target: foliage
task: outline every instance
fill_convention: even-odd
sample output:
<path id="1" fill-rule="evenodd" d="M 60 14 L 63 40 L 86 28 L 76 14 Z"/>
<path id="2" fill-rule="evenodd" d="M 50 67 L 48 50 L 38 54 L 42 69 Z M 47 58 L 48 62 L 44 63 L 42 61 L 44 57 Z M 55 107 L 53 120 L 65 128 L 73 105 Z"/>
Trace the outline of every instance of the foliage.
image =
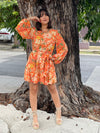
<path id="1" fill-rule="evenodd" d="M 22 38 L 18 33 L 19 32 L 15 31 L 15 28 L 21 19 L 20 17 L 19 10 L 17 2 L 17 0 L 1 0 L 0 3 L 0 29 L 3 28 L 7 28 L 8 29 L 9 28 L 11 32 L 14 32 L 17 36 L 18 40 L 20 40 L 20 45 L 24 47 L 25 48 L 26 48 L 26 44 L 25 41 L 27 40 L 23 39 Z"/>
<path id="2" fill-rule="evenodd" d="M 84 38 L 84 39 L 88 39 L 89 41 L 90 37 L 92 41 L 93 40 L 94 42 L 100 39 L 100 1 L 96 0 L 79 0 L 78 10 L 77 14 L 78 12 L 78 30 L 80 31 L 82 27 L 83 27 L 87 26 L 88 28 L 88 32 Z"/>
<path id="3" fill-rule="evenodd" d="M 18 9 L 17 5 L 17 1 L 15 0 L 9 1 L 11 0 L 3 0 L 5 1 L 0 1 L 0 28 L 4 27 L 9 28 L 9 26 L 11 30 L 13 30 L 16 24 L 16 21 L 20 21 L 18 19 L 20 18 L 19 15 L 18 11 L 15 10 L 17 7 Z"/>
<path id="4" fill-rule="evenodd" d="M 82 27 L 83 27 L 87 26 L 88 28 L 88 32 L 85 37 L 84 39 L 88 39 L 88 41 L 91 37 L 91 40 L 95 41 L 99 39 L 100 39 L 100 18 L 99 20 L 100 16 L 100 2 L 97 0 L 79 0 L 79 4 L 77 8 L 78 20 L 78 31 L 80 31 Z M 20 17 L 19 10 L 17 2 L 17 0 L 0 0 L 0 29 L 4 27 L 6 28 L 10 28 L 10 30 L 16 34 L 18 39 L 20 40 L 20 45 L 24 47 L 26 50 L 26 40 L 21 37 L 15 30 L 15 28 L 21 19 Z"/>
<path id="5" fill-rule="evenodd" d="M 19 48 L 19 46 L 15 44 L 12 46 L 12 49 L 17 48 Z"/>

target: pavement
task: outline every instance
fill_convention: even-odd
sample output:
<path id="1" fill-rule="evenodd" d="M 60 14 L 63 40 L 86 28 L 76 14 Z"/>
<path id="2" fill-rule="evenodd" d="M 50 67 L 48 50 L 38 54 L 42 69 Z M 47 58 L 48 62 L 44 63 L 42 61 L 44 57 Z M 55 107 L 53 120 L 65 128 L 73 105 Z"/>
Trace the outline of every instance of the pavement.
<path id="1" fill-rule="evenodd" d="M 20 76 L 16 76 L 6 75 L 0 74 L 0 93 L 9 93 L 14 92 L 21 86 L 24 81 L 24 77 Z M 11 45 L 7 46 L 3 45 L 4 46 L 0 45 L 0 64 L 4 62 L 6 62 L 10 59 L 9 58 L 16 56 L 26 55 L 26 53 L 22 47 L 14 49 L 11 48 Z M 100 91 L 100 66 L 96 66 L 91 73 L 89 77 L 86 81 L 87 82 L 83 82 L 83 84 L 87 85 L 93 88 L 94 90 L 99 91 Z"/>
<path id="2" fill-rule="evenodd" d="M 88 118 L 84 118 L 78 117 L 68 118 L 64 116 L 62 116 L 62 125 L 57 125 L 55 119 L 56 119 L 56 115 L 53 113 L 48 113 L 45 111 L 39 110 L 38 108 L 37 112 L 39 125 L 39 129 L 37 130 L 34 129 L 32 124 L 33 122 L 33 116 L 31 108 L 28 108 L 24 114 L 21 110 L 16 110 L 16 108 L 12 105 L 14 104 L 8 104 L 7 106 L 1 105 L 0 106 L 0 133 L 100 133 L 100 122 L 95 121 Z"/>
<path id="3" fill-rule="evenodd" d="M 26 51 L 25 53 L 24 48 L 21 47 L 12 49 L 11 46 L 12 48 L 12 44 L 8 43 L 3 43 L 1 44 L 0 45 L 0 65 L 1 63 L 0 67 L 3 63 L 8 62 L 7 65 L 6 63 L 7 67 L 9 65 L 8 69 L 9 67 L 8 73 L 6 70 L 6 73 L 4 68 L 3 70 L 1 66 L 0 69 L 2 69 L 3 72 L 0 73 L 0 93 L 9 93 L 14 92 L 21 86 L 24 81 L 24 77 L 20 76 L 20 74 L 17 76 L 10 75 L 8 74 L 10 70 L 10 68 L 12 64 L 10 63 L 9 62 L 9 60 L 15 61 L 11 59 L 14 58 L 15 58 L 16 61 L 16 58 L 14 57 L 19 56 L 21 57 L 22 55 L 26 55 Z M 13 71 L 15 71 L 14 69 Z M 2 74 L 3 73 L 5 74 Z"/>
<path id="4" fill-rule="evenodd" d="M 96 66 L 95 68 L 88 79 L 84 84 L 91 87 L 95 90 L 100 92 L 100 66 Z"/>

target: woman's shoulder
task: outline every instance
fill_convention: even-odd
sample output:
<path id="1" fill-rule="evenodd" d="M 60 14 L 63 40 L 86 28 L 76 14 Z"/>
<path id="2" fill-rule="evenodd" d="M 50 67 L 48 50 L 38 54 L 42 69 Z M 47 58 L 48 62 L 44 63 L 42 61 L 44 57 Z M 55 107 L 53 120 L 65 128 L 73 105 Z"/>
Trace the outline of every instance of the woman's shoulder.
<path id="1" fill-rule="evenodd" d="M 60 30 L 58 29 L 53 29 L 52 27 L 52 31 L 56 33 L 60 33 Z"/>
<path id="2" fill-rule="evenodd" d="M 57 35 L 55 34 L 59 31 L 57 29 L 51 28 L 51 30 L 54 36 L 55 35 Z"/>

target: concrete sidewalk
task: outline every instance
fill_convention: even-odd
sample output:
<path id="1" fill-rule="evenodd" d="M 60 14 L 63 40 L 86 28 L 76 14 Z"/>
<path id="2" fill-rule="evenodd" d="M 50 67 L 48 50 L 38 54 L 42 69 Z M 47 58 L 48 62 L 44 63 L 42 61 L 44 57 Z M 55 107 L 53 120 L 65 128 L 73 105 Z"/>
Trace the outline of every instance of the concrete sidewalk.
<path id="1" fill-rule="evenodd" d="M 24 81 L 25 80 L 21 77 L 17 77 L 7 76 L 2 75 L 1 77 L 0 75 L 0 93 L 9 93 L 14 92 L 21 86 Z"/>
<path id="2" fill-rule="evenodd" d="M 23 56 L 22 58 L 23 54 L 25 57 L 26 53 L 23 49 L 16 50 L 14 48 L 11 52 L 11 50 L 7 51 L 9 50 L 0 50 L 0 69 L 4 68 L 3 67 L 2 65 L 4 64 L 9 65 L 9 68 L 7 65 L 8 70 L 7 74 L 5 71 L 5 69 L 1 70 L 4 71 L 0 73 L 0 93 L 9 93 L 14 92 L 21 86 L 24 81 L 24 77 L 20 77 L 19 74 L 19 72 L 17 72 L 14 70 L 12 70 L 16 72 L 14 73 L 17 73 L 18 76 L 13 76 L 13 74 L 10 74 L 9 76 L 10 71 L 9 73 L 10 70 L 11 72 L 10 67 L 11 66 L 12 69 L 12 67 L 11 65 L 13 65 L 9 62 L 13 61 L 11 62 L 17 63 L 17 60 L 20 59 L 20 62 L 23 61 Z M 16 66 L 17 68 L 16 63 L 13 67 L 15 66 Z M 23 66 L 25 64 L 25 60 L 24 62 Z M 18 67 L 20 65 L 19 63 Z"/>
<path id="3" fill-rule="evenodd" d="M 0 133 L 100 133 L 100 122 L 97 122 L 88 118 L 84 118 L 78 117 L 68 118 L 64 116 L 62 116 L 62 125 L 57 125 L 55 119 L 56 119 L 56 115 L 53 113 L 47 113 L 46 111 L 38 110 L 37 111 L 39 125 L 39 129 L 37 130 L 36 131 L 33 127 L 33 116 L 31 108 L 28 108 L 24 114 L 21 110 L 16 110 L 16 108 L 12 105 L 14 104 L 8 104 L 7 106 L 1 105 L 0 106 Z"/>
<path id="4" fill-rule="evenodd" d="M 86 84 L 88 86 L 90 86 L 95 90 L 100 92 L 100 66 L 97 66 L 94 70 L 91 75 L 86 82 L 87 83 L 83 83 Z"/>

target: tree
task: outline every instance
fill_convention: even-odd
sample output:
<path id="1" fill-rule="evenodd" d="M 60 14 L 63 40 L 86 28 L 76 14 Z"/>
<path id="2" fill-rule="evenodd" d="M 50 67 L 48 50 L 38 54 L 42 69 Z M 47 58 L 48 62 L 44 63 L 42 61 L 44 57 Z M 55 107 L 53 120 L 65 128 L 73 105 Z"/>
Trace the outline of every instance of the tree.
<path id="1" fill-rule="evenodd" d="M 100 21 L 99 17 L 100 19 L 100 1 L 96 0 L 95 1 L 93 0 L 79 0 L 78 9 L 78 26 L 79 32 L 81 28 L 87 26 L 88 28 L 88 32 L 84 38 L 84 39 L 88 39 L 88 41 L 91 37 L 91 41 L 92 39 L 95 43 L 99 38 L 100 40 L 100 27 L 99 25 Z"/>
<path id="2" fill-rule="evenodd" d="M 18 23 L 21 19 L 19 12 L 18 3 L 17 5 L 17 0 L 7 0 L 3 1 L 0 1 L 0 30 L 1 28 L 5 28 L 10 29 L 10 31 L 15 33 L 15 39 L 14 43 L 17 44 L 17 40 L 21 41 L 20 42 L 20 45 L 24 47 L 25 50 L 26 48 L 26 41 L 27 40 L 23 39 L 22 38 L 15 30 L 15 28 Z"/>
<path id="3" fill-rule="evenodd" d="M 100 6 L 100 2 L 97 0 L 93 1 L 95 0 L 79 0 L 79 2 L 77 6 L 78 25 L 78 31 L 80 31 L 82 27 L 83 27 L 87 26 L 88 28 L 88 32 L 84 38 L 84 39 L 88 39 L 88 41 L 91 37 L 91 40 L 95 42 L 96 41 L 100 39 L 100 27 L 99 25 L 100 21 L 99 17 L 100 19 L 100 10 L 99 12 Z M 26 49 L 26 40 L 21 37 L 15 30 L 15 28 L 18 23 L 21 19 L 18 6 L 17 0 L 1 0 L 0 3 L 0 28 L 7 27 L 5 28 L 10 28 L 11 31 L 15 32 L 15 36 L 17 36 L 17 40 L 20 40 L 20 45 L 24 47 L 25 51 Z M 27 57 L 28 59 L 28 54 Z"/>
<path id="4" fill-rule="evenodd" d="M 59 64 L 55 65 L 56 69 L 57 79 L 57 88 L 60 96 L 62 107 L 62 115 L 66 116 L 67 117 L 76 116 L 94 118 L 90 116 L 95 112 L 90 110 L 92 109 L 90 108 L 95 109 L 96 113 L 99 113 L 100 105 L 99 107 L 100 99 L 100 93 L 95 91 L 91 88 L 84 85 L 83 84 L 81 80 L 80 66 L 79 49 L 79 40 L 78 27 L 77 12 L 78 0 L 73 0 L 59 1 L 55 0 L 55 1 L 44 0 L 38 1 L 40 0 L 17 0 L 20 12 L 21 18 L 26 18 L 30 16 L 35 16 L 38 10 L 42 7 L 47 8 L 50 13 L 52 21 L 53 28 L 61 29 L 60 30 L 60 31 L 67 45 L 69 50 L 67 55 L 63 61 Z M 4 96 L 3 101 L 5 100 L 6 101 L 5 105 L 7 103 L 11 103 L 18 109 L 20 109 L 25 112 L 25 111 L 29 106 L 30 108 L 29 99 L 29 86 L 27 82 L 24 82 L 20 88 L 14 93 L 2 95 L 1 93 L 0 96 Z M 44 85 L 39 84 L 38 103 L 38 109 L 44 110 L 48 112 L 54 112 L 55 110 L 54 104 L 48 91 Z M 26 40 L 27 44 L 27 48 L 26 50 L 28 56 L 31 51 L 30 40 Z M 97 120 L 98 116 L 98 115 L 95 114 L 95 120 Z M 54 54 L 56 50 L 54 48 Z"/>

